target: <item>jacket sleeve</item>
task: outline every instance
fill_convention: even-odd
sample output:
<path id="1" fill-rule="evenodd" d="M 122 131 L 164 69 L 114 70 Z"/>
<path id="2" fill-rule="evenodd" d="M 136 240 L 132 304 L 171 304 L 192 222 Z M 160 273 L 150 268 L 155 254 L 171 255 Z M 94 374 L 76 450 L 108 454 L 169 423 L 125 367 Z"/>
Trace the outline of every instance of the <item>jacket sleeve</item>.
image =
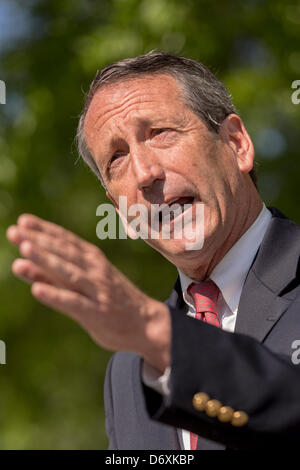
<path id="1" fill-rule="evenodd" d="M 175 309 L 170 308 L 172 328 L 170 395 L 165 397 L 144 385 L 144 394 L 148 413 L 155 420 L 194 432 L 201 436 L 224 444 L 228 447 L 238 449 L 257 448 L 277 445 L 295 445 L 296 442 L 300 444 L 300 366 L 293 365 L 290 358 L 277 355 L 251 337 L 236 333 L 230 333 L 182 314 Z M 230 423 L 221 423 L 218 418 L 211 418 L 203 411 L 199 411 L 193 407 L 193 396 L 199 392 L 205 392 L 212 399 L 219 400 L 223 405 L 232 407 L 235 411 L 245 411 L 249 417 L 248 423 L 241 427 L 235 427 Z"/>
<path id="2" fill-rule="evenodd" d="M 109 439 L 109 445 L 108 450 L 117 450 L 117 443 L 115 434 L 114 423 L 114 414 L 112 397 L 111 374 L 113 360 L 115 356 L 112 356 L 109 361 L 106 371 L 104 386 L 104 395 L 105 417 L 105 426 L 107 435 Z"/>

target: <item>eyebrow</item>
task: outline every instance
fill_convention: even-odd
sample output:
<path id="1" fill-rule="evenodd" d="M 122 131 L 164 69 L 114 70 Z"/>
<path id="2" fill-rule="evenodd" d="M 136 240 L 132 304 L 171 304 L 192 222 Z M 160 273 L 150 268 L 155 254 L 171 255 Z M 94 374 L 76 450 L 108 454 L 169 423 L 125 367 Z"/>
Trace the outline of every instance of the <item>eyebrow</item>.
<path id="1" fill-rule="evenodd" d="M 155 117 L 151 118 L 137 118 L 139 128 L 145 130 L 147 127 L 152 126 L 161 126 L 165 127 L 171 125 L 175 125 L 179 126 L 179 123 L 177 119 L 173 119 L 169 117 Z M 108 148 L 112 149 L 118 146 L 121 142 L 122 140 L 124 143 L 124 139 L 115 133 L 106 143 Z"/>
<path id="2" fill-rule="evenodd" d="M 150 126 L 157 127 L 169 127 L 174 126 L 183 128 L 185 124 L 185 119 L 183 119 L 183 116 L 178 116 L 173 114 L 168 116 L 158 116 L 154 115 L 150 117 L 136 117 L 136 121 L 139 128 L 145 129 Z M 110 154 L 120 146 L 126 144 L 125 138 L 119 136 L 117 131 L 107 140 L 104 139 L 105 148 L 103 151 L 103 146 L 100 147 L 98 155 L 100 156 L 101 154 L 106 158 L 98 162 L 104 171 L 110 158 Z"/>

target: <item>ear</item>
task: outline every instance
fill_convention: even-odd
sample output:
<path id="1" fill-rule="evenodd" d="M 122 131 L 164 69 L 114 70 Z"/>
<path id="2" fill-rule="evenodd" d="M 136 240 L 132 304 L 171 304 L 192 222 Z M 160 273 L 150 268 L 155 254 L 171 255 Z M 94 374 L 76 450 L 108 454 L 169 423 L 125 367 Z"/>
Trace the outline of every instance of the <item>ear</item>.
<path id="1" fill-rule="evenodd" d="M 120 211 L 118 203 L 115 200 L 111 194 L 107 191 L 106 190 L 106 195 L 112 202 L 116 210 L 116 211 L 120 218 L 122 222 L 124 229 L 126 233 L 129 238 L 135 239 L 139 238 L 138 234 L 137 233 L 131 226 L 128 222 L 127 219 L 127 213 L 125 214 Z M 126 207 L 126 213 L 127 211 L 127 205 Z"/>
<path id="2" fill-rule="evenodd" d="M 240 117 L 235 114 L 230 114 L 222 123 L 220 127 L 220 135 L 227 143 L 231 148 L 236 156 L 238 165 L 241 172 L 245 173 L 249 173 L 253 167 L 255 153 L 252 141 Z"/>

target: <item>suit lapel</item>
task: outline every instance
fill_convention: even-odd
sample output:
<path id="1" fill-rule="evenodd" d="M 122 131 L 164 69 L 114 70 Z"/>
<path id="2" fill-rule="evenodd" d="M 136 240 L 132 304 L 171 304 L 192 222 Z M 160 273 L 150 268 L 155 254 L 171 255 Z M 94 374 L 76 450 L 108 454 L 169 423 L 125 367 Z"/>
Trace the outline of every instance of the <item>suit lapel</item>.
<path id="1" fill-rule="evenodd" d="M 245 283 L 243 289 L 238 309 L 237 322 L 236 320 L 235 332 L 246 334 L 262 342 L 272 328 L 288 307 L 290 303 L 290 300 L 286 300 L 276 295 L 266 286 L 260 281 L 262 280 L 256 278 L 255 274 L 251 271 L 248 275 Z"/>
<path id="2" fill-rule="evenodd" d="M 268 208 L 272 211 L 273 217 L 254 261 L 248 273 L 242 292 L 239 305 L 235 331 L 249 335 L 262 342 L 279 319 L 289 306 L 294 297 L 288 294 L 288 286 L 295 278 L 297 274 L 297 266 L 299 254 L 299 227 L 280 213 L 275 208 Z M 282 298 L 281 293 L 286 291 L 286 295 Z"/>
<path id="3" fill-rule="evenodd" d="M 182 314 L 187 313 L 188 309 L 188 307 L 183 298 L 181 285 L 179 276 L 178 276 L 170 296 L 166 301 L 166 304 L 170 306 L 171 307 L 175 308 L 181 312 Z"/>

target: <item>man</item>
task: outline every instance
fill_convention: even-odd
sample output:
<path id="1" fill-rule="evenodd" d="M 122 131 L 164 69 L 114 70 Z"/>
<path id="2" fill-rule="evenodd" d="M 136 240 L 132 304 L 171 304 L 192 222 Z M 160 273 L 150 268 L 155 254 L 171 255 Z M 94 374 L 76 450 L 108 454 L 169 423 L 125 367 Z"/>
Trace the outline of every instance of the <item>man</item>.
<path id="1" fill-rule="evenodd" d="M 118 212 L 120 196 L 126 196 L 129 206 L 139 203 L 150 209 L 154 204 L 177 202 L 181 206 L 188 202 L 194 223 L 197 205 L 204 205 L 204 246 L 194 250 L 187 250 L 187 237 L 152 238 L 145 240 L 178 268 L 179 276 L 168 303 L 164 304 L 148 297 L 111 265 L 100 250 L 60 227 L 28 214 L 20 216 L 17 226 L 9 227 L 8 238 L 19 246 L 23 258 L 14 261 L 13 270 L 16 275 L 31 282 L 33 295 L 42 302 L 72 317 L 103 347 L 116 351 L 108 366 L 105 385 L 106 424 L 111 449 L 172 449 L 249 448 L 300 441 L 300 408 L 298 404 L 300 389 L 300 370 L 291 362 L 292 344 L 300 333 L 299 296 L 299 227 L 274 208 L 266 208 L 258 192 L 253 168 L 254 152 L 252 142 L 223 85 L 201 64 L 169 54 L 155 52 L 109 66 L 97 75 L 87 96 L 78 131 L 79 147 L 83 157 L 103 183 Z"/>

